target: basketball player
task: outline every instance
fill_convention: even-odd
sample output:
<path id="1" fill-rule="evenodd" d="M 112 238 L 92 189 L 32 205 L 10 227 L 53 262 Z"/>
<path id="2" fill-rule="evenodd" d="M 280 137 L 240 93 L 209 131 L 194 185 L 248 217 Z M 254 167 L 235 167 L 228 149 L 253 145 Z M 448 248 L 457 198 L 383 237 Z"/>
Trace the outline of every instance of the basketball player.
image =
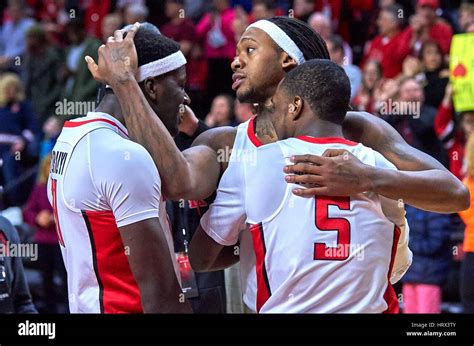
<path id="1" fill-rule="evenodd" d="M 405 224 L 404 209 L 397 202 L 370 192 L 356 194 L 350 197 L 336 197 L 320 196 L 310 199 L 294 196 L 291 185 L 286 184 L 283 170 L 287 158 L 297 154 L 309 153 L 320 156 L 328 149 L 346 149 L 366 164 L 384 169 L 396 168 L 380 154 L 362 145 L 343 138 L 342 124 L 350 101 L 350 82 L 344 70 L 330 60 L 315 59 L 306 62 L 288 72 L 267 107 L 279 139 L 286 139 L 258 148 L 230 164 L 220 183 L 215 202 L 201 220 L 201 226 L 195 234 L 190 247 L 191 264 L 196 271 L 213 268 L 213 261 L 223 247 L 237 244 L 243 220 L 250 225 L 256 260 L 257 296 L 251 304 L 259 312 L 300 313 L 314 312 L 321 313 L 380 313 L 398 305 L 389 278 L 393 283 L 405 273 L 411 262 L 406 231 L 402 243 L 403 256 L 398 259 L 396 279 L 391 274 L 400 233 Z"/>
<path id="2" fill-rule="evenodd" d="M 124 31 L 119 31 L 100 48 L 98 66 L 91 57 L 86 57 L 90 71 L 97 80 L 110 83 L 120 101 L 131 137 L 146 147 L 159 169 L 163 184 L 162 189 L 166 196 L 172 199 L 204 199 L 215 190 L 220 174 L 226 170 L 229 160 L 224 160 L 216 164 L 216 155 L 224 150 L 253 148 L 276 141 L 276 135 L 271 120 L 263 106 L 273 95 L 279 82 L 287 72 L 305 60 L 321 58 L 329 59 L 329 54 L 322 38 L 305 23 L 292 18 L 275 17 L 268 20 L 259 21 L 249 26 L 237 44 L 237 55 L 232 65 L 234 72 L 234 89 L 242 102 L 259 104 L 257 116 L 239 127 L 219 127 L 205 132 L 198 137 L 191 148 L 181 153 L 164 126 L 148 104 L 135 78 L 137 59 L 132 37 L 138 28 L 138 23 L 129 32 L 130 39 L 121 39 Z M 326 194 L 341 195 L 362 192 L 370 189 L 393 199 L 403 199 L 405 203 L 430 211 L 449 213 L 465 209 L 469 206 L 469 194 L 465 187 L 436 160 L 408 145 L 396 131 L 384 121 L 366 113 L 349 112 L 343 124 L 345 137 L 377 150 L 394 164 L 401 171 L 389 171 L 370 167 L 351 157 L 344 161 L 344 170 L 330 168 L 343 165 L 336 158 L 326 157 L 317 161 L 326 169 L 319 171 L 318 184 L 326 189 Z M 304 175 L 298 182 L 305 183 L 308 176 Z M 348 176 L 354 176 L 360 179 L 343 180 Z M 429 194 L 419 193 L 430 190 Z M 298 165 L 296 168 L 308 166 Z"/>
<path id="3" fill-rule="evenodd" d="M 68 275 L 68 284 L 70 308 L 71 313 L 176 313 L 191 312 L 190 306 L 183 296 L 177 275 L 177 268 L 161 187 L 160 177 L 151 157 L 142 146 L 130 140 L 119 102 L 110 88 L 96 109 L 85 117 L 66 122 L 53 150 L 50 175 L 48 183 L 49 199 L 53 206 L 59 240 Z M 161 35 L 156 27 L 150 24 L 143 24 L 135 37 L 135 43 L 138 49 L 138 80 L 149 105 L 160 118 L 171 135 L 177 134 L 179 106 L 190 102 L 183 88 L 185 81 L 185 59 L 175 42 Z M 157 101 L 166 98 L 166 104 Z"/>
<path id="4" fill-rule="evenodd" d="M 214 191 L 221 174 L 224 174 L 230 160 L 215 161 L 218 154 L 233 149 L 232 154 L 246 151 L 276 140 L 276 137 L 270 115 L 266 114 L 264 105 L 273 95 L 279 82 L 287 72 L 305 60 L 317 58 L 330 59 L 324 41 L 307 24 L 290 18 L 277 17 L 269 20 L 256 22 L 246 30 L 237 47 L 237 56 L 233 64 L 235 82 L 233 86 L 239 99 L 245 102 L 258 103 L 258 116 L 236 128 L 226 127 L 209 130 L 199 136 L 192 147 L 181 154 L 163 125 L 153 113 L 135 79 L 136 53 L 132 38 L 138 24 L 128 33 L 127 38 L 122 40 L 123 32 L 119 32 L 99 49 L 98 65 L 88 57 L 89 69 L 96 79 L 111 84 L 121 104 L 131 137 L 148 149 L 159 169 L 163 184 L 162 188 L 167 197 L 173 198 L 203 199 Z M 348 160 L 336 161 L 340 158 L 327 157 L 317 158 L 321 168 L 317 183 L 326 190 L 326 195 L 351 195 L 367 191 L 382 194 L 393 199 L 402 199 L 407 203 L 426 209 L 441 212 L 450 212 L 467 208 L 469 195 L 463 185 L 434 159 L 408 145 L 395 130 L 383 121 L 368 114 L 348 113 L 343 125 L 345 137 L 360 142 L 379 151 L 403 171 L 386 170 L 364 164 L 352 156 L 345 156 Z M 251 283 L 255 270 L 255 261 L 249 232 L 242 232 L 240 243 L 242 282 Z M 216 269 L 228 267 L 239 260 L 233 247 L 225 247 L 214 264 Z M 244 288 L 244 300 L 251 302 L 255 289 L 248 285 L 248 289 Z M 430 191 L 430 195 L 419 192 Z M 346 184 L 339 183 L 345 179 Z M 377 180 L 376 185 L 370 183 Z"/>

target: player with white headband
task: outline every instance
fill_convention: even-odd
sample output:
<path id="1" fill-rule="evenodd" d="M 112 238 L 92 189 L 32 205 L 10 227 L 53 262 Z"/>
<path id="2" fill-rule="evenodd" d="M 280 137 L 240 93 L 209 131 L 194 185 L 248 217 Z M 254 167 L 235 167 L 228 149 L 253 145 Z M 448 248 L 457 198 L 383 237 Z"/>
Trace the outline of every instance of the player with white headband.
<path id="1" fill-rule="evenodd" d="M 88 67 L 96 79 L 111 84 L 121 104 L 128 127 L 134 138 L 148 149 L 159 169 L 164 193 L 171 198 L 203 199 L 213 192 L 220 177 L 225 180 L 229 160 L 222 160 L 216 165 L 216 156 L 233 148 L 231 159 L 243 151 L 276 141 L 274 126 L 265 105 L 273 96 L 285 74 L 297 65 L 302 52 L 304 60 L 330 58 L 323 39 L 304 22 L 284 17 L 275 17 L 266 21 L 255 23 L 245 31 L 238 43 L 236 58 L 232 64 L 234 87 L 239 101 L 258 104 L 257 116 L 236 128 L 221 127 L 207 131 L 198 137 L 191 148 L 181 153 L 177 148 L 163 125 L 146 104 L 146 100 L 135 78 L 136 64 L 134 57 L 135 48 L 131 43 L 110 41 L 99 53 L 98 65 L 90 58 Z M 351 155 L 344 155 L 340 152 L 328 151 L 324 157 L 308 156 L 304 158 L 318 164 L 314 165 L 299 164 L 289 168 L 290 172 L 310 172 L 314 175 L 289 176 L 289 182 L 318 184 L 310 188 L 301 188 L 294 192 L 300 196 L 312 196 L 319 194 L 334 196 L 346 196 L 367 191 L 373 192 L 394 199 L 402 199 L 407 203 L 426 210 L 451 212 L 465 208 L 469 201 L 465 188 L 437 161 L 408 145 L 393 128 L 383 121 L 367 114 L 349 112 L 343 124 L 344 133 L 347 138 L 377 150 L 390 160 L 401 171 L 391 171 L 367 166 Z M 202 265 L 211 269 L 225 268 L 240 259 L 245 302 L 255 310 L 255 261 L 249 232 L 244 231 L 240 236 L 240 252 L 236 252 L 234 246 L 215 246 L 213 239 L 201 231 L 204 243 Z M 396 302 L 393 291 L 389 290 L 392 300 Z M 347 179 L 348 175 L 358 179 Z M 430 194 L 419 193 L 430 190 Z"/>
<path id="2" fill-rule="evenodd" d="M 179 282 L 171 234 L 168 223 L 159 174 L 152 158 L 144 148 L 130 139 L 119 102 L 111 89 L 107 89 L 95 112 L 89 112 L 87 116 L 66 122 L 53 150 L 50 175 L 48 182 L 48 196 L 53 207 L 58 236 L 68 276 L 69 305 L 71 313 L 94 313 L 191 312 L 190 306 L 183 296 Z M 179 105 L 190 103 L 183 87 L 186 79 L 185 68 L 186 61 L 175 42 L 161 35 L 156 27 L 150 24 L 143 24 L 135 36 L 133 32 L 125 40 L 134 41 L 138 49 L 139 68 L 138 72 L 140 87 L 146 97 L 147 103 L 160 118 L 172 136 L 178 133 Z M 166 98 L 166 104 L 157 102 Z"/>

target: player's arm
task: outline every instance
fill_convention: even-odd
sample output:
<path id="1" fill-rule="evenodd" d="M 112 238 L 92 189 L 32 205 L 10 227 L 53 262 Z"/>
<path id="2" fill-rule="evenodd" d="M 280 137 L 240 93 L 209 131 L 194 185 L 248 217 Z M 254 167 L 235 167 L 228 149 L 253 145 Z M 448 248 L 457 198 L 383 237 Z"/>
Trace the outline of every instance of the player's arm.
<path id="1" fill-rule="evenodd" d="M 189 305 L 185 300 L 175 272 L 166 239 L 158 218 L 150 218 L 125 226 L 119 228 L 125 249 L 127 249 L 128 259 L 132 273 L 139 287 L 141 298 L 142 307 L 145 313 L 190 313 L 191 309 Z"/>
<path id="2" fill-rule="evenodd" d="M 246 218 L 245 201 L 245 182 L 243 178 L 243 172 L 244 164 L 240 162 L 236 162 L 229 166 L 222 177 L 217 190 L 216 198 L 207 211 L 200 220 L 200 224 L 191 241 L 189 254 L 191 265 L 195 271 L 210 271 L 224 269 L 236 263 L 239 259 L 239 253 L 237 245 L 239 239 L 240 231 L 245 223 Z"/>
<path id="3" fill-rule="evenodd" d="M 392 199 L 401 199 L 406 203 L 425 210 L 442 213 L 451 213 L 469 208 L 469 192 L 461 182 L 436 160 L 430 156 L 412 147 L 406 143 L 396 130 L 384 121 L 367 113 L 361 113 L 349 112 L 343 126 L 347 138 L 370 147 L 379 152 L 400 170 L 396 171 L 369 166 L 362 163 L 352 155 L 339 151 L 328 151 L 325 157 L 317 157 L 309 155 L 299 156 L 294 159 L 297 165 L 285 167 L 285 171 L 290 174 L 287 178 L 287 182 L 303 184 L 317 184 L 316 187 L 295 190 L 295 194 L 307 197 L 321 194 L 330 195 L 351 195 L 366 191 L 371 191 Z"/>
<path id="4" fill-rule="evenodd" d="M 95 79 L 110 84 L 119 100 L 131 138 L 145 147 L 151 155 L 160 173 L 162 181 L 162 192 L 167 198 L 174 199 L 184 198 L 191 199 L 202 199 L 207 197 L 215 190 L 220 172 L 220 166 L 216 159 L 218 154 L 204 141 L 183 153 L 177 147 L 173 139 L 164 125 L 152 109 L 141 90 L 135 78 L 135 74 L 137 70 L 137 55 L 133 38 L 139 26 L 135 26 L 127 33 L 127 37 L 123 40 L 123 31 L 116 31 L 114 41 L 110 40 L 99 48 L 98 66 L 91 58 L 87 56 L 88 67 Z M 217 134 L 222 130 L 215 130 Z"/>
<path id="5" fill-rule="evenodd" d="M 231 266 L 239 261 L 237 244 L 230 246 L 225 246 L 217 242 L 205 232 L 200 224 L 194 234 L 194 235 L 190 244 L 189 255 L 191 266 L 197 272 L 205 272 L 222 270 Z"/>

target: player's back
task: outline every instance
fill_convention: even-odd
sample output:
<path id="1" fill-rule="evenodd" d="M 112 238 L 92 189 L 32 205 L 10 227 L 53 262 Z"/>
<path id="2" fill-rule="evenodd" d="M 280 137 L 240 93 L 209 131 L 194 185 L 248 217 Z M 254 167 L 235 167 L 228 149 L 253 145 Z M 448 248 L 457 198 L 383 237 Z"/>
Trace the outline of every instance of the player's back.
<path id="1" fill-rule="evenodd" d="M 257 283 L 257 309 L 261 312 L 384 312 L 388 306 L 387 299 L 396 299 L 388 280 L 397 243 L 398 228 L 384 216 L 378 194 L 365 193 L 350 197 L 331 197 L 301 198 L 291 192 L 297 185 L 285 183 L 283 168 L 288 163 L 289 156 L 306 154 L 321 155 L 329 148 L 346 149 L 366 164 L 394 168 L 381 155 L 359 144 L 336 138 L 325 138 L 299 137 L 267 145 L 256 150 L 255 164 L 244 164 L 247 223 L 250 223 L 256 257 Z M 404 211 L 394 200 L 392 204 L 383 208 L 390 208 L 402 225 L 404 221 Z"/>
<path id="2" fill-rule="evenodd" d="M 139 289 L 130 268 L 119 230 L 118 228 L 148 218 L 159 217 L 171 247 L 171 238 L 166 217 L 165 205 L 160 199 L 160 182 L 158 173 L 148 152 L 141 146 L 129 140 L 126 130 L 115 118 L 103 113 L 89 113 L 87 117 L 67 122 L 53 150 L 48 190 L 50 200 L 53 206 L 60 244 L 68 275 L 68 287 L 71 312 L 142 312 Z M 141 191 L 147 191 L 146 196 L 153 196 L 145 199 Z"/>

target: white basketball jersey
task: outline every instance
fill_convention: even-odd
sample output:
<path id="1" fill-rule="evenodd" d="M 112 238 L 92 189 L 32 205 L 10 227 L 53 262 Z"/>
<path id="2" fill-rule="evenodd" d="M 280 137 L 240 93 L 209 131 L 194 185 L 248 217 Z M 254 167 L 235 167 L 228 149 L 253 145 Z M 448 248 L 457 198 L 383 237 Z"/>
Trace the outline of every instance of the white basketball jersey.
<path id="1" fill-rule="evenodd" d="M 253 276 L 256 282 L 256 295 L 247 294 L 253 290 L 252 280 L 244 284 L 245 302 L 259 312 L 296 313 L 312 312 L 325 313 L 349 312 L 358 313 L 397 311 L 398 305 L 390 280 L 399 279 L 411 264 L 411 253 L 407 248 L 408 239 L 403 208 L 398 202 L 386 199 L 372 193 L 365 193 L 350 197 L 329 197 L 303 198 L 295 196 L 291 191 L 298 186 L 285 183 L 283 168 L 288 162 L 287 158 L 293 155 L 309 154 L 322 155 L 328 148 L 347 149 L 366 164 L 391 169 L 396 168 L 378 153 L 362 145 L 338 138 L 322 138 L 300 137 L 265 145 L 240 157 L 236 155 L 221 179 L 216 199 L 201 220 L 202 228 L 217 242 L 228 247 L 241 239 L 241 258 L 247 243 L 242 243 L 241 223 L 249 223 L 255 262 Z M 397 249 L 403 249 L 403 255 L 394 260 Z M 397 274 L 391 274 L 394 266 Z"/>
<path id="2" fill-rule="evenodd" d="M 172 240 L 166 215 L 165 204 L 161 199 L 159 174 L 150 155 L 143 147 L 129 139 L 126 128 L 112 116 L 102 113 L 90 113 L 86 117 L 66 122 L 53 150 L 50 174 L 48 182 L 48 196 L 53 208 L 61 250 L 67 271 L 70 311 L 74 313 L 142 313 L 139 289 L 130 268 L 120 233 L 118 228 L 150 218 L 158 217 L 167 238 L 171 257 L 172 249 Z"/>
<path id="3" fill-rule="evenodd" d="M 239 235 L 240 262 L 240 267 L 241 285 L 244 303 L 252 310 L 255 311 L 255 305 L 257 290 L 257 283 L 255 273 L 255 254 L 253 248 L 251 235 L 244 221 L 240 227 L 241 231 Z M 229 167 L 235 162 L 240 161 L 239 157 L 245 157 L 251 151 L 262 145 L 255 133 L 255 122 L 256 118 L 255 116 L 247 121 L 238 125 L 236 134 L 230 158 Z M 214 207 L 212 203 L 210 208 Z"/>

